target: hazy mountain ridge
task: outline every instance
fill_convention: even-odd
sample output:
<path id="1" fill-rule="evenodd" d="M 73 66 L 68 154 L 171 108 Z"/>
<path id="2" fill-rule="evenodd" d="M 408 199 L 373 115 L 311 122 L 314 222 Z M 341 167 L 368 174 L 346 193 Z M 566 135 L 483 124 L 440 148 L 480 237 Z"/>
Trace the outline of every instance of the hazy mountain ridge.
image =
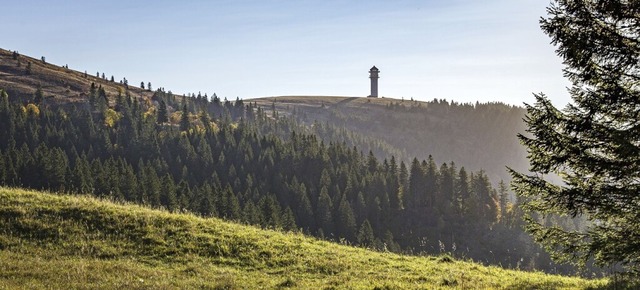
<path id="1" fill-rule="evenodd" d="M 526 111 L 522 108 L 501 103 L 469 104 L 461 104 L 439 100 L 428 102 L 398 99 L 378 98 L 298 96 L 274 97 L 250 100 L 268 112 L 275 110 L 280 114 L 288 115 L 302 123 L 310 126 L 317 122 L 356 133 L 366 138 L 370 138 L 388 146 L 386 151 L 399 154 L 395 157 L 408 163 L 415 157 L 421 160 L 426 159 L 431 155 L 438 164 L 452 161 L 474 171 L 484 170 L 494 183 L 511 179 L 506 171 L 506 166 L 523 171 L 527 170 L 526 152 L 517 139 L 517 134 L 525 131 L 523 119 Z M 389 158 L 389 156 L 381 156 L 377 154 L 379 158 Z"/>
<path id="2" fill-rule="evenodd" d="M 360 150 L 373 152 L 378 158 L 385 159 L 390 154 L 408 163 L 415 157 L 419 160 L 427 159 L 431 155 L 438 164 L 453 162 L 474 171 L 484 170 L 494 184 L 511 178 L 506 172 L 505 165 L 520 171 L 527 170 L 526 152 L 515 136 L 524 132 L 524 108 L 499 103 L 473 104 L 461 104 L 439 100 L 424 102 L 403 99 L 313 96 L 288 96 L 245 100 L 261 107 L 268 113 L 275 109 L 279 114 L 291 117 L 297 121 L 310 127 L 315 122 L 334 127 L 327 129 L 337 132 L 323 136 L 321 131 L 310 129 L 328 141 L 341 142 L 346 138 L 362 146 Z M 125 85 L 119 80 L 110 81 L 110 75 L 106 73 L 105 78 L 48 63 L 42 60 L 18 54 L 16 58 L 11 51 L 0 49 L 0 86 L 13 98 L 19 98 L 25 101 L 33 99 L 38 87 L 42 90 L 45 104 L 62 104 L 72 102 L 87 102 L 91 84 L 103 87 L 109 97 L 125 93 L 148 103 L 156 92 L 140 88 L 137 83 Z M 30 62 L 31 69 L 27 74 L 27 66 Z M 114 105 L 115 98 L 108 101 Z"/>
<path id="3" fill-rule="evenodd" d="M 105 89 L 101 82 L 97 84 L 90 82 L 86 100 L 61 97 L 39 98 L 33 93 L 15 97 L 0 90 L 0 115 L 4 121 L 0 125 L 0 135 L 10 137 L 0 141 L 0 180 L 4 185 L 91 194 L 176 210 L 187 209 L 202 215 L 220 217 L 268 227 L 281 226 L 336 241 L 343 239 L 356 244 L 394 251 L 438 254 L 445 247 L 453 249 L 453 255 L 525 269 L 541 269 L 574 273 L 571 269 L 549 267 L 548 256 L 539 255 L 519 227 L 517 204 L 505 199 L 507 187 L 492 188 L 485 173 L 465 170 L 463 162 L 438 164 L 431 158 L 407 161 L 386 157 L 406 155 L 399 148 L 390 146 L 388 141 L 365 135 L 368 130 L 352 130 L 312 119 L 304 108 L 333 112 L 333 120 L 356 119 L 358 123 L 373 129 L 407 116 L 451 129 L 449 113 L 459 107 L 474 113 L 477 106 L 413 102 L 411 107 L 381 99 L 312 97 L 297 100 L 297 106 L 278 112 L 276 102 L 268 110 L 256 102 L 222 101 L 215 95 L 211 100 L 199 94 L 179 97 L 161 90 L 152 93 L 108 82 L 115 95 Z M 348 104 L 364 112 L 327 109 Z M 49 86 L 65 82 L 68 73 L 43 74 L 61 78 Z M 381 158 L 366 153 L 372 147 L 381 147 L 375 151 Z M 444 108 L 425 114 L 423 106 L 433 109 Z M 307 117 L 308 121 L 297 121 L 297 115 Z M 50 66 L 42 62 L 30 66 Z M 20 57 L 7 60 L 16 64 Z M 26 78 L 37 80 L 32 73 Z"/>

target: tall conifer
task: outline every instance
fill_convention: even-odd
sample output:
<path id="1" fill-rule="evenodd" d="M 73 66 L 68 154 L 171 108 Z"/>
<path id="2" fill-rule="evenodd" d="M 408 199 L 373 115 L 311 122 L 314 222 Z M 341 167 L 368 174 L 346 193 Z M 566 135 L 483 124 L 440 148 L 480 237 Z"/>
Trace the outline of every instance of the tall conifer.
<path id="1" fill-rule="evenodd" d="M 621 263 L 640 272 L 640 164 L 640 28 L 640 2 L 627 0 L 596 1 L 592 0 L 555 0 L 548 9 L 548 17 L 541 20 L 542 30 L 550 36 L 566 66 L 564 73 L 573 84 L 569 91 L 573 101 L 561 110 L 556 108 L 544 94 L 537 95 L 535 104 L 527 106 L 526 122 L 530 135 L 519 136 L 528 150 L 532 174 L 512 172 L 514 179 L 512 185 L 515 191 L 527 199 L 524 208 L 527 212 L 528 229 L 536 239 L 562 261 L 585 262 L 593 258 L 602 265 Z M 586 217 L 593 223 L 585 230 L 569 230 L 556 226 L 547 226 L 533 216 L 535 212 L 545 217 L 554 214 Z M 544 176 L 552 173 L 558 174 L 564 181 L 561 185 L 550 183 Z"/>

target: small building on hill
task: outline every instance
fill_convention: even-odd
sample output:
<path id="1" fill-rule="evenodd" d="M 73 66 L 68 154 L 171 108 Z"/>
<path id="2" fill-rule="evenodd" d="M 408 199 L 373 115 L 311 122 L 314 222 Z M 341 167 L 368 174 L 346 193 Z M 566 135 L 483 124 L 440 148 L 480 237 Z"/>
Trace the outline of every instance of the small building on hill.
<path id="1" fill-rule="evenodd" d="M 375 67 L 377 66 L 373 66 L 369 71 L 370 75 L 369 77 L 371 82 L 371 92 L 369 96 L 367 97 L 373 98 L 377 98 L 378 96 L 378 84 L 379 72 L 378 68 Z"/>

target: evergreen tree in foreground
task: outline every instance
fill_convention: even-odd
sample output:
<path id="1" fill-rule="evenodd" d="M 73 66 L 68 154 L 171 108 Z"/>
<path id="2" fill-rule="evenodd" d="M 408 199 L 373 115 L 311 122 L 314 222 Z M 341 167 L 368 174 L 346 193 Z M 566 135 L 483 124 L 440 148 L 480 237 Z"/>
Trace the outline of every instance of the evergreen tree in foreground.
<path id="1" fill-rule="evenodd" d="M 601 1 L 589 0 L 557 0 L 548 8 L 549 18 L 541 20 L 542 28 L 552 39 L 552 43 L 558 46 L 557 52 L 567 66 L 563 71 L 573 84 L 570 91 L 573 101 L 562 110 L 556 109 L 545 95 L 536 95 L 536 104 L 527 106 L 526 122 L 530 136 L 518 136 L 528 149 L 532 176 L 511 171 L 514 178 L 512 188 L 525 199 L 527 227 L 537 241 L 554 253 L 554 257 L 562 261 L 577 261 L 583 264 L 592 257 L 600 266 L 621 264 L 633 271 L 640 270 L 640 44 L 640 1 L 622 0 Z M 544 219 L 555 214 L 586 217 L 592 224 L 583 230 L 569 230 L 565 227 L 544 224 Z M 565 183 L 560 186 L 546 181 L 543 176 L 551 173 L 557 173 Z"/>

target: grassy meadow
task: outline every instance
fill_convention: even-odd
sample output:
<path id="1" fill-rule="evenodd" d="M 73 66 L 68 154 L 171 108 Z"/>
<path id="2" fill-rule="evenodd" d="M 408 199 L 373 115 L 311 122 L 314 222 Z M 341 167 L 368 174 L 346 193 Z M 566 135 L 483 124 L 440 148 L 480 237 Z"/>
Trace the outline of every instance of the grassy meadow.
<path id="1" fill-rule="evenodd" d="M 418 257 L 378 252 L 319 240 L 296 233 L 286 233 L 228 222 L 213 218 L 203 218 L 190 214 L 179 214 L 127 204 L 120 204 L 83 196 L 71 196 L 0 187 L 0 289 L 268 289 L 578 289 L 596 289 L 607 288 L 607 280 L 593 280 L 508 270 L 452 259 L 448 256 L 432 257 Z"/>

